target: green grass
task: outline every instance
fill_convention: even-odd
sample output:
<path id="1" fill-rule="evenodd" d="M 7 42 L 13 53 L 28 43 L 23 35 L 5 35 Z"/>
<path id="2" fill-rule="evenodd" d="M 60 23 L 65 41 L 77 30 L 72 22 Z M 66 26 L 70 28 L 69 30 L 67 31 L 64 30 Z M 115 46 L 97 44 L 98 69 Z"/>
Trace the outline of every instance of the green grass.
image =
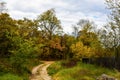
<path id="1" fill-rule="evenodd" d="M 97 77 L 103 75 L 101 74 L 106 74 L 113 77 L 118 78 L 116 79 L 120 80 L 120 72 L 116 71 L 117 70 L 112 70 L 105 68 L 99 67 L 94 65 L 81 63 L 80 61 L 77 65 L 78 66 L 75 66 L 71 68 L 66 68 L 62 66 L 61 65 L 62 62 L 55 62 L 55 63 L 51 65 L 48 69 L 49 74 L 52 75 L 54 80 L 96 80 Z"/>
<path id="2" fill-rule="evenodd" d="M 5 74 L 1 76 L 0 75 L 0 80 L 26 80 L 21 77 L 14 74 L 6 73 L 8 74 Z"/>
<path id="3" fill-rule="evenodd" d="M 31 71 L 33 67 L 38 65 L 42 63 L 43 62 L 38 61 L 40 60 L 34 59 L 32 59 L 26 62 L 28 63 L 24 65 L 22 64 L 21 63 L 22 67 L 18 69 L 17 70 L 17 66 L 14 71 L 14 68 L 11 68 L 11 66 L 7 66 L 4 64 L 9 64 L 8 61 L 7 61 L 3 63 L 1 63 L 0 68 L 0 80 L 29 80 L 29 76 L 31 75 Z M 21 71 L 21 73 L 18 72 Z"/>
<path id="4" fill-rule="evenodd" d="M 58 72 L 63 69 L 62 64 L 61 66 L 61 62 L 58 62 L 58 61 L 54 63 L 48 68 L 48 74 L 53 75 L 57 73 Z"/>

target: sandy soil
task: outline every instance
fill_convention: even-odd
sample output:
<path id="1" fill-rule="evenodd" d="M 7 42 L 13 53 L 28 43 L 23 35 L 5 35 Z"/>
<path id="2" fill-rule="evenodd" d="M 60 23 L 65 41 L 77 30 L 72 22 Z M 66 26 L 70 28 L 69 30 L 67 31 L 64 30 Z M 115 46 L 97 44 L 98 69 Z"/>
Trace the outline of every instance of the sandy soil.
<path id="1" fill-rule="evenodd" d="M 54 62 L 50 61 L 44 61 L 44 63 L 37 66 L 33 68 L 32 73 L 31 77 L 30 75 L 30 80 L 52 80 L 51 75 L 50 77 L 47 73 L 47 68 Z"/>

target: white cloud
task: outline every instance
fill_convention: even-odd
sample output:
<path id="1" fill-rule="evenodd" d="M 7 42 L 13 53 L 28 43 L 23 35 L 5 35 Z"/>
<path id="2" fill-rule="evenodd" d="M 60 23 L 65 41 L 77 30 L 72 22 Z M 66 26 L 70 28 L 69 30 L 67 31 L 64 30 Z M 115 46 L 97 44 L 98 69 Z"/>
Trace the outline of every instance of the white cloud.
<path id="1" fill-rule="evenodd" d="M 37 14 L 30 12 L 32 13 L 28 12 L 24 13 L 25 12 L 17 11 L 10 11 L 9 13 L 13 18 L 18 19 L 24 18 L 24 17 L 32 19 L 36 17 Z"/>
<path id="2" fill-rule="evenodd" d="M 72 30 L 71 25 L 76 24 L 79 20 L 80 19 L 89 19 L 94 21 L 100 26 L 106 23 L 107 13 L 109 12 L 104 8 L 106 7 L 104 3 L 106 2 L 103 0 L 2 0 L 0 1 L 5 1 L 7 4 L 7 6 L 9 10 L 10 15 L 14 18 L 15 18 L 19 19 L 24 17 L 31 18 L 31 19 L 36 18 L 38 14 L 40 14 L 45 11 L 52 8 L 55 8 L 57 17 L 60 19 L 63 26 L 65 32 L 71 32 Z"/>

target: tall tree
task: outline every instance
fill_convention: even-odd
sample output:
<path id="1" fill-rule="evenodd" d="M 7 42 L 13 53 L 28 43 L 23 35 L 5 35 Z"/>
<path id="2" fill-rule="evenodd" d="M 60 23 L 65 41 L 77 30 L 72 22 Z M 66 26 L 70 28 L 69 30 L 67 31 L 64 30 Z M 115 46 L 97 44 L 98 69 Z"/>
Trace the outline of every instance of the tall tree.
<path id="1" fill-rule="evenodd" d="M 21 37 L 26 38 L 30 39 L 29 38 L 37 37 L 39 34 L 38 27 L 37 29 L 35 21 L 30 20 L 26 18 L 22 19 L 24 20 L 18 20 L 17 23 L 19 25 L 17 25 L 19 29 L 19 33 Z"/>
<path id="2" fill-rule="evenodd" d="M 73 26 L 73 31 L 72 33 L 77 39 L 79 31 L 79 27 L 75 26 Z"/>
<path id="3" fill-rule="evenodd" d="M 54 34 L 61 30 L 62 28 L 60 24 L 60 19 L 59 21 L 55 14 L 55 10 L 53 9 L 51 9 L 45 12 L 39 16 L 38 17 L 37 22 L 38 20 L 38 26 L 40 29 L 42 33 L 43 31 L 43 36 L 49 38 L 47 39 L 51 40 L 53 35 Z"/>
<path id="4" fill-rule="evenodd" d="M 81 19 L 80 21 L 79 19 L 79 23 L 78 21 L 77 25 L 81 30 L 78 31 L 78 36 L 79 40 L 81 40 L 82 41 L 84 45 L 89 46 L 90 46 L 91 41 L 89 40 L 96 38 L 97 40 L 97 37 L 94 37 L 97 35 L 93 32 L 94 26 L 93 22 L 92 22 L 88 20 Z"/>
<path id="5" fill-rule="evenodd" d="M 111 21 L 109 23 L 107 27 L 107 31 L 109 28 L 109 33 L 111 33 L 111 37 L 110 35 L 112 42 L 112 44 L 111 42 L 113 49 L 114 47 L 115 56 L 116 60 L 117 64 L 116 62 L 116 67 L 120 66 L 120 62 L 119 64 L 120 58 L 120 49 L 118 49 L 120 45 L 120 0 L 106 0 L 106 2 L 108 6 L 108 7 L 111 11 L 111 13 L 110 17 L 109 17 Z M 120 67 L 119 68 L 120 70 Z"/>
<path id="6" fill-rule="evenodd" d="M 76 34 L 78 34 L 77 38 L 78 38 L 76 41 L 76 43 L 72 44 L 71 48 L 73 52 L 74 53 L 78 55 L 80 56 L 78 57 L 88 57 L 95 56 L 93 57 L 103 56 L 102 51 L 101 53 L 102 46 L 101 48 L 101 44 L 97 36 L 96 32 L 94 32 L 95 27 L 94 23 L 88 20 L 81 19 L 77 24 L 76 26 L 80 28 L 80 31 Z M 78 49 L 75 49 L 76 48 Z"/>
<path id="7" fill-rule="evenodd" d="M 90 32 L 94 27 L 94 23 L 88 20 L 82 19 L 80 20 L 79 21 L 77 24 L 81 29 L 87 32 Z"/>

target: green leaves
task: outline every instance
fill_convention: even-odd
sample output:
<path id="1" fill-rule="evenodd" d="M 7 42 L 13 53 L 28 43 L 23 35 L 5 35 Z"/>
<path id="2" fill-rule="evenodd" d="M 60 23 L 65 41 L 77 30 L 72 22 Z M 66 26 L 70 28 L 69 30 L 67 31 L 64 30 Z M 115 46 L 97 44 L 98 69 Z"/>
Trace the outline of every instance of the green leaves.
<path id="1" fill-rule="evenodd" d="M 50 39 L 51 40 L 53 35 L 57 33 L 55 32 L 58 32 L 60 29 L 60 32 L 62 28 L 60 24 L 60 20 L 58 20 L 55 14 L 55 13 L 54 9 L 51 9 L 45 12 L 39 16 L 38 15 L 37 23 L 38 21 L 38 26 L 43 33 L 42 32 L 43 36 L 46 36 L 46 39 Z"/>

